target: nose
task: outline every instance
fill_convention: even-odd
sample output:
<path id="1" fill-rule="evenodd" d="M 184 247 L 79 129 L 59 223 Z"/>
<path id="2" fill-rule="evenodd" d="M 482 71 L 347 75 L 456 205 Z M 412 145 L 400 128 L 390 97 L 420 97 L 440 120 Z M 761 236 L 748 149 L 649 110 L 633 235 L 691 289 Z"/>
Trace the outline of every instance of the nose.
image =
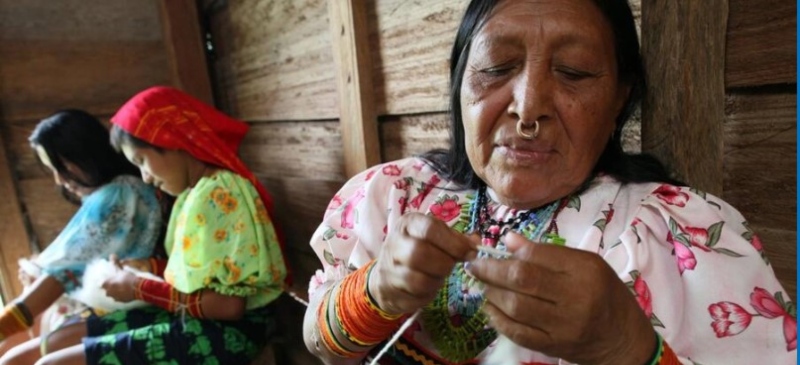
<path id="1" fill-rule="evenodd" d="M 153 178 L 151 174 L 150 174 L 144 170 L 140 170 L 142 179 L 145 183 L 150 184 L 153 182 Z"/>
<path id="2" fill-rule="evenodd" d="M 552 118 L 553 113 L 552 106 L 552 81 L 549 77 L 548 67 L 543 63 L 528 62 L 523 72 L 520 72 L 513 81 L 512 88 L 512 97 L 508 109 L 508 113 L 515 121 L 521 120 L 526 123 L 531 124 L 535 121 L 542 123 L 547 121 Z"/>

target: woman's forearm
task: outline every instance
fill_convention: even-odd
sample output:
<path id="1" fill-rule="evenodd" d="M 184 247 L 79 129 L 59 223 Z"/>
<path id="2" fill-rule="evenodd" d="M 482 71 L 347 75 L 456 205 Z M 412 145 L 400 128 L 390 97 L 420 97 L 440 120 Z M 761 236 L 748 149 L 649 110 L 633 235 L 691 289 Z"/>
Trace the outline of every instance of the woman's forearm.
<path id="1" fill-rule="evenodd" d="M 304 340 L 309 351 L 327 365 L 356 365 L 361 363 L 366 353 L 361 356 L 348 358 L 343 357 L 338 355 L 329 349 L 324 343 L 322 337 L 322 329 L 319 324 L 319 318 L 318 313 L 330 288 L 337 283 L 327 282 L 318 288 L 314 296 L 309 298 L 309 305 L 304 316 L 303 333 Z M 334 333 L 339 340 L 344 336 L 340 333 Z M 333 329 L 338 332 L 338 327 L 332 326 Z"/>
<path id="2" fill-rule="evenodd" d="M 28 309 L 34 318 L 43 312 L 65 293 L 63 285 L 51 275 L 42 275 L 32 284 L 30 289 L 20 296 L 17 300 L 21 301 Z"/>

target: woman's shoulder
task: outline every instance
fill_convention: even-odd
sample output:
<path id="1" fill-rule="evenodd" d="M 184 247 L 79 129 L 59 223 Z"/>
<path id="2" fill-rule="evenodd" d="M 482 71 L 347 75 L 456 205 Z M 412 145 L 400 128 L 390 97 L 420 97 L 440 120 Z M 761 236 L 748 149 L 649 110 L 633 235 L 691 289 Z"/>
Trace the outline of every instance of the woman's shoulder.
<path id="1" fill-rule="evenodd" d="M 424 159 L 417 157 L 411 157 L 378 164 L 365 170 L 350 179 L 349 184 L 374 181 L 383 181 L 393 185 L 398 180 L 430 181 L 432 178 L 441 181 L 446 180 L 432 166 L 429 162 Z"/>
<path id="2" fill-rule="evenodd" d="M 84 203 L 96 201 L 103 201 L 121 199 L 127 199 L 133 196 L 138 196 L 147 198 L 151 197 L 155 198 L 155 188 L 143 181 L 138 177 L 130 175 L 121 175 L 114 178 L 109 182 L 103 185 L 96 190 L 85 199 Z"/>

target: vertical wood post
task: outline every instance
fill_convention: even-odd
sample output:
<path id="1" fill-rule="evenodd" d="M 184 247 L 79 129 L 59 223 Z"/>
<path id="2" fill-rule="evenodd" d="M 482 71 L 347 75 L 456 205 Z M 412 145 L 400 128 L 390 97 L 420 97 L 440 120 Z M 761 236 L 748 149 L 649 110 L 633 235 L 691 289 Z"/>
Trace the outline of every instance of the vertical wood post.
<path id="1" fill-rule="evenodd" d="M 333 56 L 337 71 L 337 81 L 344 157 L 345 161 L 345 173 L 348 178 L 381 161 L 376 111 L 373 98 L 372 65 L 370 58 L 368 32 L 366 18 L 366 0 L 328 0 Z"/>
<path id="2" fill-rule="evenodd" d="M 213 94 L 206 60 L 204 39 L 200 24 L 197 6 L 195 0 L 160 0 L 160 10 L 167 56 L 170 64 L 172 84 L 182 90 L 213 106 L 214 105 Z"/>
<path id="3" fill-rule="evenodd" d="M 0 287 L 5 303 L 22 293 L 22 286 L 18 279 L 18 260 L 23 257 L 31 256 L 30 239 L 27 232 L 12 174 L 12 167 L 7 157 L 5 143 L 0 133 L 0 198 L 0 211 L 4 215 L 0 221 Z"/>
<path id="4" fill-rule="evenodd" d="M 642 48 L 649 90 L 642 109 L 642 151 L 652 153 L 668 164 L 680 179 L 697 188 L 718 195 L 723 193 L 723 125 L 725 118 L 725 47 L 728 13 L 728 0 L 679 1 L 651 0 L 642 2 Z"/>

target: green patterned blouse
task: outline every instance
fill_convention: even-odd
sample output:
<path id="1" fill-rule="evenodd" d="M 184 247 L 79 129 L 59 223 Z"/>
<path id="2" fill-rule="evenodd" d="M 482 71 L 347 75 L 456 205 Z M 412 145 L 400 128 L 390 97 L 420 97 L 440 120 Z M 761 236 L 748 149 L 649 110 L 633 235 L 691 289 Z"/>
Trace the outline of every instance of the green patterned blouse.
<path id="1" fill-rule="evenodd" d="M 257 191 L 249 181 L 234 173 L 226 170 L 220 170 L 211 176 L 202 178 L 194 187 L 186 190 L 177 197 L 170 220 L 165 245 L 170 257 L 165 272 L 165 280 L 183 293 L 191 293 L 200 289 L 212 289 L 220 294 L 247 297 L 247 309 L 260 307 L 277 298 L 282 293 L 286 269 L 276 234 L 271 221 Z"/>

